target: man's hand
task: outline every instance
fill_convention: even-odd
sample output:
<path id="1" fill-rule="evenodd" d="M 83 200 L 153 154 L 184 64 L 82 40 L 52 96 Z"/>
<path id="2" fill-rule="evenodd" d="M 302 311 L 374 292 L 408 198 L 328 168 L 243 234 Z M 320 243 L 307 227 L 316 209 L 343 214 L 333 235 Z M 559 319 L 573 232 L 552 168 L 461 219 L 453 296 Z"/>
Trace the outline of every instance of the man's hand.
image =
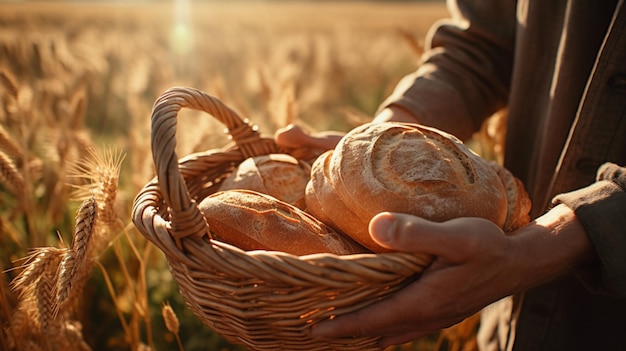
<path id="1" fill-rule="evenodd" d="M 502 263 L 511 248 L 508 239 L 496 225 L 487 220 L 475 218 L 461 218 L 442 223 L 431 222 L 414 216 L 401 214 L 381 213 L 371 221 L 370 230 L 373 238 L 382 245 L 394 250 L 430 254 L 437 258 L 422 274 L 418 280 L 385 300 L 360 310 L 317 325 L 312 332 L 313 337 L 368 336 L 383 336 L 381 347 L 404 343 L 457 323 L 476 312 L 486 305 L 500 298 L 502 294 L 489 286 L 511 278 L 504 271 Z M 477 297 L 477 290 L 484 290 L 481 294 Z"/>
<path id="2" fill-rule="evenodd" d="M 291 124 L 276 131 L 274 135 L 274 139 L 277 145 L 288 151 L 298 153 L 298 155 L 305 155 L 304 159 L 315 157 L 328 150 L 333 149 L 345 134 L 337 131 L 330 131 L 312 132 L 296 124 Z M 373 119 L 373 123 L 390 121 L 401 122 L 408 122 L 417 123 L 416 118 L 402 108 L 393 106 L 383 109 L 380 114 Z"/>
<path id="3" fill-rule="evenodd" d="M 298 125 L 291 124 L 276 131 L 274 138 L 276 144 L 284 149 L 302 159 L 313 159 L 326 151 L 334 148 L 344 134 L 340 132 L 329 131 L 321 132 L 311 132 Z"/>
<path id="4" fill-rule="evenodd" d="M 354 336 L 381 336 L 381 347 L 407 342 L 453 325 L 474 314 L 487 305 L 506 296 L 523 291 L 564 273 L 588 255 L 591 246 L 586 235 L 570 209 L 560 205 L 540 219 L 508 236 L 497 226 L 491 222 L 480 218 L 460 218 L 438 223 L 406 214 L 382 213 L 373 218 L 370 224 L 370 232 L 373 238 L 382 245 L 395 250 L 434 255 L 435 260 L 416 281 L 386 299 L 357 311 L 321 323 L 313 327 L 312 336 L 316 338 L 332 338 Z"/>

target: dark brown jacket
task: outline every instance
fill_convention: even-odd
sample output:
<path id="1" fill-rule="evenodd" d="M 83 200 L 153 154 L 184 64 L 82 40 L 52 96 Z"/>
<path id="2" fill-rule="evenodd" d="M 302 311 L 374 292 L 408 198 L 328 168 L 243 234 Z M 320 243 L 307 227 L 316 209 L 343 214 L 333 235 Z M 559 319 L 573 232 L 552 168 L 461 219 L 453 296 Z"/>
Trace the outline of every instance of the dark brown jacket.
<path id="1" fill-rule="evenodd" d="M 626 167 L 626 10 L 623 0 L 453 0 L 448 2 L 451 19 L 437 23 L 429 33 L 424 62 L 416 72 L 404 78 L 381 107 L 398 104 L 412 111 L 422 123 L 445 130 L 463 139 L 469 138 L 491 114 L 502 108 L 508 109 L 504 165 L 524 182 L 533 202 L 532 216 L 536 217 L 546 211 L 552 201 L 561 201 L 575 209 L 594 245 L 600 259 L 597 264 L 582 267 L 571 275 L 489 308 L 484 316 L 498 315 L 498 321 L 484 321 L 481 339 L 485 348 L 523 350 L 619 350 L 625 348 L 622 333 L 626 332 L 626 184 L 624 169 L 609 164 L 598 173 L 598 168 L 607 161 Z M 510 316 L 517 306 L 519 315 Z M 486 332 L 487 326 L 499 329 Z"/>

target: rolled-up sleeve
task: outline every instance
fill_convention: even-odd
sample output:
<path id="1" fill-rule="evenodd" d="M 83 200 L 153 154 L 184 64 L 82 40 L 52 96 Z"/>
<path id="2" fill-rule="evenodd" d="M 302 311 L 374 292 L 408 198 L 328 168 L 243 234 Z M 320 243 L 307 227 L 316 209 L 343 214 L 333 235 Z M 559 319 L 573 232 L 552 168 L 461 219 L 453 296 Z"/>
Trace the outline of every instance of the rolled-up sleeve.
<path id="1" fill-rule="evenodd" d="M 483 120 L 505 105 L 508 95 L 512 67 L 515 32 L 517 24 L 516 17 L 516 2 L 511 0 L 449 0 L 448 5 L 451 18 L 437 23 L 432 27 L 426 39 L 426 46 L 422 64 L 417 71 L 403 78 L 396 87 L 394 91 L 381 105 L 381 109 L 393 105 L 398 105 L 412 112 L 421 123 L 447 131 L 462 139 L 468 139 L 480 126 Z"/>
<path id="2" fill-rule="evenodd" d="M 573 209 L 577 217 L 585 229 L 592 243 L 599 258 L 598 262 L 589 264 L 577 270 L 578 277 L 591 291 L 619 296 L 626 296 L 626 168 L 610 163 L 606 163 L 598 169 L 596 182 L 585 188 L 556 196 L 553 203 L 562 203 Z"/>

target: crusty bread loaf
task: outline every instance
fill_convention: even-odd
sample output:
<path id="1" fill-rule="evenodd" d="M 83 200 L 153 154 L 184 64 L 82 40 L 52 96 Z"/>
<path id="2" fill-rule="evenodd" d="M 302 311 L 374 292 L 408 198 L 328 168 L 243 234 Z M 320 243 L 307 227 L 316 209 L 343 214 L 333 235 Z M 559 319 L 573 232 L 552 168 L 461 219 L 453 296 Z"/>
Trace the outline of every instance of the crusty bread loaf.
<path id="1" fill-rule="evenodd" d="M 362 253 L 367 251 L 351 239 L 336 232 L 312 216 L 296 207 L 265 194 L 247 190 L 229 190 L 213 194 L 200 201 L 199 208 L 207 220 L 210 230 L 218 240 L 226 242 L 245 250 L 267 250 L 287 252 L 296 255 L 303 255 L 317 253 L 331 253 L 340 255 Z"/>
<path id="2" fill-rule="evenodd" d="M 236 189 L 247 189 L 270 195 L 280 200 L 293 205 L 304 210 L 305 203 L 304 194 L 306 185 L 310 177 L 310 165 L 291 156 L 286 154 L 270 154 L 248 158 L 241 163 L 235 171 L 222 181 L 219 190 L 222 191 Z"/>
<path id="3" fill-rule="evenodd" d="M 329 171 L 329 162 L 335 150 L 328 150 L 317 158 L 312 166 L 311 179 L 307 185 L 305 196 L 307 208 L 307 211 L 323 222 L 337 230 L 353 238 L 359 238 L 360 244 L 369 249 L 379 252 L 388 251 L 379 245 L 369 236 L 368 229 L 368 222 L 356 216 L 352 210 L 344 204 L 337 194 L 330 178 Z"/>
<path id="4" fill-rule="evenodd" d="M 331 156 L 326 170 L 328 179 L 334 190 L 334 194 L 353 214 L 345 216 L 336 211 L 326 210 L 337 201 L 326 192 L 316 193 L 322 206 L 335 225 L 340 228 L 347 228 L 355 223 L 366 226 L 360 230 L 346 231 L 352 238 L 373 251 L 380 252 L 382 248 L 369 246 L 370 237 L 366 225 L 374 215 L 384 211 L 408 213 L 435 221 L 443 221 L 454 218 L 467 216 L 487 218 L 502 227 L 505 222 L 507 211 L 507 199 L 503 184 L 495 170 L 484 160 L 472 152 L 461 142 L 453 136 L 435 129 L 415 124 L 387 123 L 368 123 L 352 130 L 341 139 Z M 313 167 L 312 179 L 319 177 L 318 172 L 324 171 L 323 167 Z"/>
<path id="5" fill-rule="evenodd" d="M 531 201 L 525 188 L 522 182 L 504 167 L 494 162 L 489 163 L 496 172 L 501 180 L 504 186 L 507 199 L 507 213 L 505 222 L 501 228 L 506 232 L 511 232 L 529 223 L 530 219 L 529 212 L 531 208 Z"/>

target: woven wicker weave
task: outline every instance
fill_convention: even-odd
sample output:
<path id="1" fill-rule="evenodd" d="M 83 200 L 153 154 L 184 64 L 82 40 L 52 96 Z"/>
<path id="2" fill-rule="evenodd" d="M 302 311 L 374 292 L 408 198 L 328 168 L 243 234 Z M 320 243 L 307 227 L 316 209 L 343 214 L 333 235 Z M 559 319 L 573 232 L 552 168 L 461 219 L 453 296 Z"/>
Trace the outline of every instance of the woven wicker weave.
<path id="1" fill-rule="evenodd" d="M 427 259 L 404 253 L 370 254 L 339 256 L 328 254 L 318 254 L 299 257 L 282 252 L 256 251 L 245 252 L 233 246 L 211 239 L 208 224 L 196 206 L 204 197 L 215 192 L 219 182 L 247 157 L 280 152 L 273 139 L 261 137 L 257 129 L 218 100 L 200 91 L 190 88 L 171 88 L 158 98 L 152 112 L 151 145 L 157 176 L 142 189 L 135 199 L 132 217 L 137 229 L 164 253 L 186 304 L 203 323 L 233 343 L 241 344 L 252 350 L 379 350 L 376 338 L 354 338 L 326 341 L 311 340 L 308 336 L 309 328 L 316 323 L 338 315 L 356 310 L 379 300 L 409 283 L 427 264 Z M 225 125 L 234 142 L 222 149 L 196 153 L 179 160 L 175 151 L 177 115 L 182 107 L 205 111 Z"/>

